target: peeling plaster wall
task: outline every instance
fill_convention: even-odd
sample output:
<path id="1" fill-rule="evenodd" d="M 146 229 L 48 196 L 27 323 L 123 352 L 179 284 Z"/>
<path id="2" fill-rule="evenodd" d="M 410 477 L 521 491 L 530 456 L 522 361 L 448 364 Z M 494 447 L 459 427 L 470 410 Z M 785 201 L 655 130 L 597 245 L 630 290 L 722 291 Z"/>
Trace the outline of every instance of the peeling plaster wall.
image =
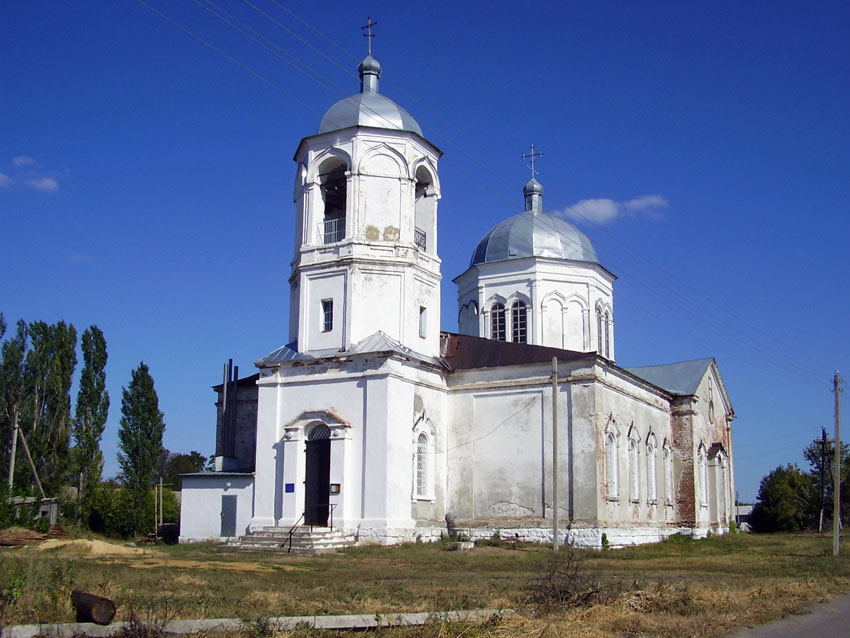
<path id="1" fill-rule="evenodd" d="M 594 415 L 597 450 L 598 501 L 600 525 L 632 525 L 651 524 L 663 527 L 674 521 L 670 505 L 664 499 L 664 476 L 662 458 L 663 443 L 673 438 L 668 397 L 649 386 L 636 384 L 620 372 L 601 366 L 598 370 L 600 381 L 595 387 L 596 411 Z M 609 432 L 613 433 L 617 443 L 617 490 L 612 490 L 607 479 L 606 437 Z M 656 443 L 656 457 L 655 472 L 656 498 L 650 501 L 648 485 L 647 442 L 652 434 Z M 633 493 L 629 445 L 631 439 L 637 445 L 637 491 Z"/>

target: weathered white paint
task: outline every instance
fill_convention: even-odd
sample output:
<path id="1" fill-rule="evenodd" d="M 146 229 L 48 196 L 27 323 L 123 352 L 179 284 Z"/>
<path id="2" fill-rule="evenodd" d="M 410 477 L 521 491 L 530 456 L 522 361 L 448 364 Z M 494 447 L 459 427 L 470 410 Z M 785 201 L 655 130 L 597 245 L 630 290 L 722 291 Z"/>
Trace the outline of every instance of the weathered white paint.
<path id="1" fill-rule="evenodd" d="M 236 536 L 247 533 L 253 510 L 254 480 L 252 475 L 224 473 L 204 473 L 195 475 L 187 475 L 183 476 L 181 507 L 180 532 L 180 542 L 190 542 L 206 540 L 226 540 L 220 535 L 222 515 L 221 507 L 223 495 L 237 495 Z"/>
<path id="2" fill-rule="evenodd" d="M 475 538 L 490 537 L 495 531 L 527 541 L 551 542 L 553 480 L 558 480 L 560 525 L 566 542 L 599 547 L 604 535 L 610 547 L 657 541 L 676 532 L 699 536 L 727 529 L 734 495 L 729 403 L 713 363 L 694 396 L 678 397 L 614 365 L 613 274 L 595 263 L 531 257 L 479 264 L 457 277 L 460 331 L 489 337 L 490 308 L 497 301 L 507 309 L 507 336 L 511 340 L 510 307 L 515 300 L 527 303 L 527 342 L 586 353 L 559 361 L 558 423 L 552 424 L 551 365 L 538 363 L 449 371 L 440 366 L 440 262 L 436 248 L 439 151 L 416 133 L 360 126 L 304 138 L 296 152 L 296 243 L 291 275 L 289 338 L 310 358 L 263 364 L 257 384 L 255 492 L 247 482 L 240 487 L 239 526 L 248 529 L 297 524 L 305 510 L 306 440 L 310 429 L 321 424 L 330 429 L 330 481 L 341 489 L 329 496 L 334 526 L 364 542 L 390 544 L 418 538 L 430 541 L 455 528 Z M 221 484 L 199 477 L 184 484 L 184 540 L 218 535 Z M 329 193 L 328 174 L 342 176 L 334 188 L 344 189 L 344 235 L 326 243 L 323 231 Z M 416 440 L 422 432 L 428 436 L 428 489 L 416 494 Z M 352 346 L 380 331 L 403 347 L 380 352 L 352 352 Z M 700 494 L 694 472 L 699 445 L 710 451 L 710 494 Z M 553 476 L 551 444 L 554 426 L 559 432 L 558 477 Z M 321 301 L 333 300 L 333 326 L 326 325 Z M 653 466 L 656 489 L 652 499 L 646 480 Z M 646 463 L 649 444 L 658 453 L 654 465 Z M 417 229 L 425 233 L 425 246 L 417 245 Z M 614 446 L 606 460 L 609 435 Z M 608 480 L 618 475 L 618 490 Z M 636 451 L 629 459 L 629 441 Z"/>

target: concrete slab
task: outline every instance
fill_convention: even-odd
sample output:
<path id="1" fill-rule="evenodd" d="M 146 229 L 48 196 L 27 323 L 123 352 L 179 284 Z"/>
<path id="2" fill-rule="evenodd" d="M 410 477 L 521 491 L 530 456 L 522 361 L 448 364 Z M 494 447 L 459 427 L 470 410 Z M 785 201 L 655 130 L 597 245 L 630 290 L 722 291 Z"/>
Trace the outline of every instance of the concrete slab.
<path id="1" fill-rule="evenodd" d="M 516 613 L 511 609 L 451 611 L 389 614 L 286 617 L 268 618 L 270 625 L 279 630 L 292 630 L 298 625 L 308 625 L 315 628 L 333 630 L 359 630 L 387 626 L 405 626 L 422 625 L 432 621 L 454 621 L 483 622 L 494 617 L 505 617 Z M 90 636 L 103 637 L 117 635 L 127 623 L 119 622 L 104 626 L 87 623 L 75 623 L 9 626 L 2 631 L 3 638 L 34 638 L 38 636 L 53 638 L 71 638 L 75 633 L 84 632 Z M 176 620 L 168 622 L 164 628 L 167 632 L 178 635 L 188 635 L 205 631 L 237 631 L 246 627 L 246 621 L 238 619 L 205 619 L 201 620 Z"/>

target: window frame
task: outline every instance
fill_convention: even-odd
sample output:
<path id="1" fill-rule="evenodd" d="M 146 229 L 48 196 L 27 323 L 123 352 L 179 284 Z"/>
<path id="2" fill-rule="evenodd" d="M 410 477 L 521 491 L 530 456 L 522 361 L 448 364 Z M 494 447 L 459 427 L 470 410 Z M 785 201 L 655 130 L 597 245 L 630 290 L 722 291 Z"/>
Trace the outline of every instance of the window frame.
<path id="1" fill-rule="evenodd" d="M 511 306 L 511 332 L 512 342 L 521 343 L 527 343 L 527 326 L 528 306 L 523 300 L 515 300 Z"/>
<path id="2" fill-rule="evenodd" d="M 606 444 L 605 455 L 606 463 L 605 472 L 608 495 L 608 500 L 615 501 L 619 500 L 618 452 L 617 438 L 615 434 L 609 431 L 606 435 L 605 446 Z"/>
<path id="3" fill-rule="evenodd" d="M 334 310 L 333 298 L 321 299 L 321 307 L 322 311 L 320 328 L 322 333 L 328 333 L 333 331 L 334 317 L 333 318 Z"/>
<path id="4" fill-rule="evenodd" d="M 490 306 L 490 339 L 505 342 L 507 341 L 506 311 L 504 303 L 496 302 Z"/>

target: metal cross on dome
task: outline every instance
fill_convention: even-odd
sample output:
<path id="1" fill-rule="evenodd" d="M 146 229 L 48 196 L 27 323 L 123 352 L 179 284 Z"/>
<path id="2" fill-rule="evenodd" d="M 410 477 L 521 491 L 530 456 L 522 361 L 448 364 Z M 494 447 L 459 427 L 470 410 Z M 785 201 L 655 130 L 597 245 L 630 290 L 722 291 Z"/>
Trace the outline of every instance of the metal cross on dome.
<path id="1" fill-rule="evenodd" d="M 367 17 L 367 25 L 362 26 L 361 29 L 367 31 L 362 35 L 368 38 L 368 53 L 371 57 L 372 51 L 372 38 L 376 37 L 372 31 L 372 27 L 378 25 L 377 21 L 372 21 L 371 16 Z"/>
<path id="2" fill-rule="evenodd" d="M 536 174 L 540 173 L 534 169 L 535 159 L 544 155 L 543 152 L 535 152 L 533 143 L 530 146 L 530 153 L 521 155 L 523 159 L 530 159 L 531 163 L 527 165 L 531 170 L 531 176 L 533 180 Z"/>

